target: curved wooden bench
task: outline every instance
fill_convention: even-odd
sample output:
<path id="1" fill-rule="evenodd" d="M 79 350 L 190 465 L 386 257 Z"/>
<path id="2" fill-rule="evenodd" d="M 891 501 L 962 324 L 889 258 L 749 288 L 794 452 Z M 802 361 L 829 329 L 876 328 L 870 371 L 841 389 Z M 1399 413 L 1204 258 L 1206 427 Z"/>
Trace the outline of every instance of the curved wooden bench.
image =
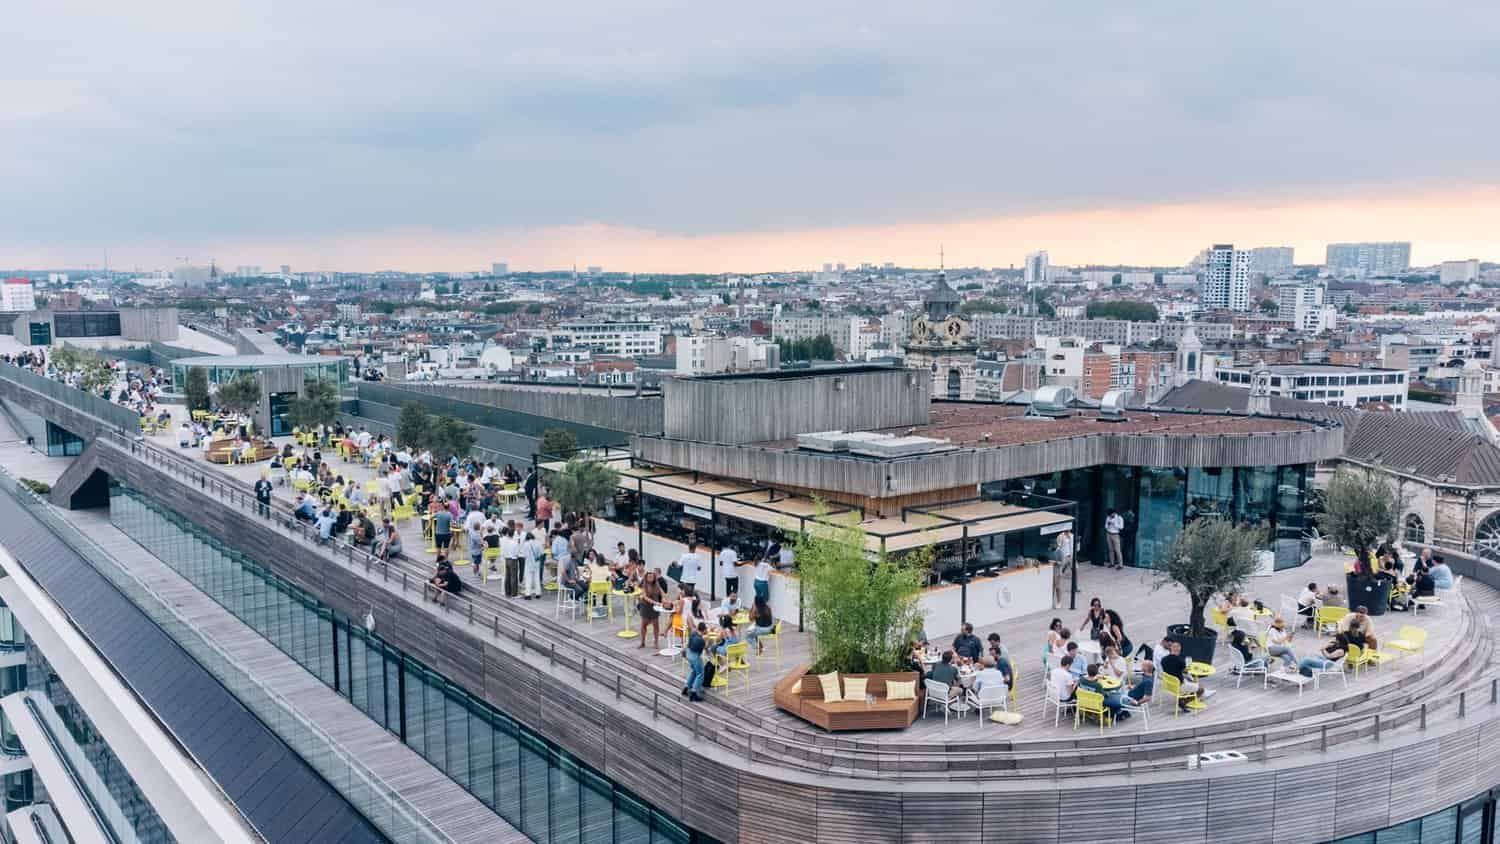
<path id="1" fill-rule="evenodd" d="M 868 705 L 864 699 L 825 703 L 821 685 L 816 675 L 807 674 L 808 664 L 797 666 L 773 687 L 773 700 L 780 709 L 831 732 L 842 731 L 884 729 L 904 729 L 910 726 L 919 714 L 922 694 L 920 676 L 914 672 L 839 675 L 845 677 L 866 679 L 866 693 L 874 696 L 875 702 Z M 885 698 L 887 681 L 915 681 L 916 695 L 913 699 L 892 701 Z"/>

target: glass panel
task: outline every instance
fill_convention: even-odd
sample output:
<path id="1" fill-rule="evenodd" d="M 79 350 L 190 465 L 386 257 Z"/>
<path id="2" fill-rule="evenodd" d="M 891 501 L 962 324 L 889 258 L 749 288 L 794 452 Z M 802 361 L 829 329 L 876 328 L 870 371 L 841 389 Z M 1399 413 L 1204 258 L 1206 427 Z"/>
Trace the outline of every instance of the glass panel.
<path id="1" fill-rule="evenodd" d="M 491 809 L 495 809 L 494 790 L 496 785 L 493 728 L 490 720 L 485 713 L 487 706 L 476 702 L 468 708 L 467 718 L 469 779 L 467 788 Z"/>
<path id="2" fill-rule="evenodd" d="M 644 804 L 627 794 L 617 793 L 615 798 L 616 804 L 614 816 L 614 844 L 649 844 L 651 838 L 650 823 L 651 810 Z"/>
<path id="3" fill-rule="evenodd" d="M 535 841 L 545 844 L 549 843 L 548 754 L 546 746 L 541 740 L 527 732 L 521 732 L 518 737 L 520 741 L 520 795 L 521 799 L 520 826 L 522 832 Z"/>
<path id="4" fill-rule="evenodd" d="M 1156 561 L 1165 557 L 1182 526 L 1186 473 L 1183 469 L 1142 467 L 1139 485 L 1139 522 L 1136 542 L 1137 566 L 1152 568 Z"/>
<path id="5" fill-rule="evenodd" d="M 585 844 L 611 844 L 614 824 L 614 813 L 612 803 L 613 787 L 608 781 L 586 768 L 580 768 L 578 772 L 580 787 L 580 821 L 579 840 Z"/>
<path id="6" fill-rule="evenodd" d="M 1400 825 L 1381 830 L 1376 833 L 1376 844 L 1420 844 L 1421 834 L 1421 820 L 1417 819 Z"/>
<path id="7" fill-rule="evenodd" d="M 1233 471 L 1196 468 L 1189 468 L 1187 494 L 1188 498 L 1185 516 L 1187 522 L 1205 516 L 1229 517 L 1233 510 Z"/>
<path id="8" fill-rule="evenodd" d="M 1450 808 L 1427 816 L 1422 819 L 1421 834 L 1421 844 L 1451 844 L 1455 841 L 1457 820 L 1457 807 Z"/>
<path id="9" fill-rule="evenodd" d="M 446 770 L 447 761 L 445 699 L 442 680 L 430 672 L 422 669 L 423 700 L 425 707 L 423 728 L 426 734 L 425 747 L 425 756 L 432 764 L 440 769 Z M 408 668 L 413 664 L 408 660 Z M 408 677 L 409 691 L 411 679 Z"/>
<path id="10" fill-rule="evenodd" d="M 578 766 L 572 759 L 554 751 L 552 766 L 549 773 L 550 787 L 550 811 L 552 819 L 551 841 L 555 844 L 577 844 L 579 838 L 580 816 L 580 804 Z"/>
<path id="11" fill-rule="evenodd" d="M 409 660 L 403 660 L 403 669 L 405 676 L 405 714 L 406 744 L 420 754 L 430 759 L 427 754 L 426 739 L 427 720 L 424 714 L 425 710 L 424 702 L 425 684 L 421 677 L 421 671 Z"/>
<path id="12" fill-rule="evenodd" d="M 504 716 L 494 718 L 493 743 L 494 767 L 494 799 L 492 805 L 498 814 L 518 828 L 521 824 L 522 785 L 521 781 L 520 750 L 514 723 Z"/>
<path id="13" fill-rule="evenodd" d="M 445 696 L 443 711 L 446 731 L 445 738 L 445 763 L 443 769 L 464 788 L 472 791 L 469 758 L 468 714 L 467 695 L 462 688 L 443 680 Z"/>

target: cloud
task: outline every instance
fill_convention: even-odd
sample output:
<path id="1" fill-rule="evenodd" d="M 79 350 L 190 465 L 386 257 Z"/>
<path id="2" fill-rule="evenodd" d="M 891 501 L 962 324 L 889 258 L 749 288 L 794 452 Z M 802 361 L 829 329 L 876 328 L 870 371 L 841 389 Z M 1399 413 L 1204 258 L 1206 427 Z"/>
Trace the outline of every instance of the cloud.
<path id="1" fill-rule="evenodd" d="M 222 243 L 357 237 L 419 228 L 461 237 L 502 230 L 596 226 L 694 237 L 942 222 L 1183 202 L 1303 199 L 1435 190 L 1500 182 L 1500 118 L 1492 107 L 1500 81 L 1500 7 L 1473 3 L 1257 4 L 1037 4 L 826 2 L 727 8 L 685 2 L 506 4 L 461 0 L 427 3 L 266 0 L 208 4 L 166 0 L 124 8 L 73 0 L 9 11 L 15 38 L 0 75 L 1 232 L 40 255 L 67 244 Z"/>

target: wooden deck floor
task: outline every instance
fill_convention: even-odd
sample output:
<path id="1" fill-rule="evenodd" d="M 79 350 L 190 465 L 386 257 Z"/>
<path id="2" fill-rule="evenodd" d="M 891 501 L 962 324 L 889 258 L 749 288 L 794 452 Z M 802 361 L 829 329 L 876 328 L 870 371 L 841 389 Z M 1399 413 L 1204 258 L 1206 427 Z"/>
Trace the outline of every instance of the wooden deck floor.
<path id="1" fill-rule="evenodd" d="M 1076 631 L 1091 596 L 1103 596 L 1105 605 L 1119 612 L 1134 643 L 1157 643 L 1168 624 L 1186 621 L 1188 603 L 1185 593 L 1173 583 L 1157 588 L 1154 572 L 1143 570 L 1116 571 L 1085 565 L 1079 569 L 1078 610 L 1044 611 L 975 632 L 983 640 L 992 631 L 1000 634 L 1021 674 L 1019 710 L 1026 718 L 1019 727 L 1003 727 L 971 717 L 924 717 L 906 731 L 856 734 L 863 740 L 912 742 L 965 742 L 981 737 L 987 740 L 1047 740 L 1075 736 L 1070 722 L 1055 728 L 1051 717 L 1043 718 L 1042 648 L 1049 621 L 1056 616 Z M 1245 679 L 1244 688 L 1236 688 L 1228 670 L 1233 658 L 1226 644 L 1218 649 L 1215 666 L 1219 673 L 1208 681 L 1216 693 L 1206 711 L 1174 720 L 1164 704 L 1152 712 L 1151 730 L 1189 720 L 1195 724 L 1228 723 L 1287 707 L 1331 703 L 1398 674 L 1421 670 L 1422 659 L 1409 658 L 1385 669 L 1387 676 L 1374 675 L 1351 681 L 1347 690 L 1339 683 L 1324 683 L 1320 689 L 1305 688 L 1300 699 L 1293 688 L 1263 688 L 1258 678 Z M 730 689 L 717 691 L 753 712 L 793 727 L 808 726 L 774 708 L 770 689 L 785 672 L 810 658 L 811 634 L 787 630 L 779 661 L 770 647 L 766 656 L 754 660 L 747 689 L 741 674 Z M 1307 581 L 1342 583 L 1344 556 L 1321 549 L 1307 565 L 1251 580 L 1247 594 L 1277 608 L 1280 594 L 1295 595 Z M 614 618 L 588 622 L 581 613 L 572 625 L 578 636 L 595 642 L 598 647 L 643 657 L 650 670 L 678 680 L 685 674 L 682 659 L 656 655 L 654 644 L 616 636 L 624 625 L 619 606 Z M 1428 654 L 1443 652 L 1457 628 L 1458 613 L 1452 610 L 1423 615 L 1416 622 L 1406 613 L 1392 613 L 1373 619 L 1378 636 L 1389 639 L 1401 624 L 1418 623 L 1429 631 Z M 217 466 L 198 460 L 249 485 L 260 476 L 265 464 L 233 467 Z M 513 600 L 524 611 L 548 617 L 556 616 L 554 592 L 542 601 Z M 402 528 L 404 544 L 422 558 L 423 541 L 417 523 L 409 522 Z M 371 476 L 366 468 L 334 461 L 335 470 L 364 482 Z M 1318 639 L 1302 631 L 1294 643 L 1299 656 L 1318 647 Z M 458 569 L 468 585 L 500 595 L 499 583 L 478 584 L 467 567 Z M 1116 727 L 1121 731 L 1145 731 L 1144 720 L 1136 719 Z M 296 494 L 288 487 L 277 487 L 276 495 L 290 502 Z M 163 433 L 157 442 L 169 443 L 172 437 Z"/>

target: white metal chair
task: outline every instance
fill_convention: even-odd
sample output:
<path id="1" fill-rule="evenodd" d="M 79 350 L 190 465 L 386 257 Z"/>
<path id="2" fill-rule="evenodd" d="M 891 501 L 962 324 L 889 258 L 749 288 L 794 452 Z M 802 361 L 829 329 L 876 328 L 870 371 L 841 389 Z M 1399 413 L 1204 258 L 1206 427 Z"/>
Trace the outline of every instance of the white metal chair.
<path id="1" fill-rule="evenodd" d="M 1055 709 L 1054 726 L 1059 726 L 1062 711 L 1071 711 L 1075 709 L 1075 703 L 1071 700 L 1058 700 L 1059 690 L 1048 680 L 1044 700 L 1043 717 L 1045 717 L 1046 708 L 1050 705 Z"/>
<path id="2" fill-rule="evenodd" d="M 1311 669 L 1314 689 L 1317 690 L 1320 686 L 1322 676 L 1338 676 L 1347 689 L 1348 680 L 1345 663 L 1345 659 L 1342 657 L 1330 666 Z"/>
<path id="3" fill-rule="evenodd" d="M 1120 697 L 1121 703 L 1121 712 L 1127 712 L 1134 716 L 1138 716 L 1142 718 L 1144 730 L 1149 730 L 1149 702 L 1144 704 L 1133 703 L 1130 697 L 1126 694 L 1122 693 Z"/>
<path id="4" fill-rule="evenodd" d="M 927 715 L 927 707 L 936 704 L 940 706 L 944 712 L 945 725 L 947 724 L 954 705 L 961 699 L 961 692 L 937 680 L 929 679 L 924 681 L 925 699 L 923 717 Z"/>
<path id="5" fill-rule="evenodd" d="M 557 599 L 555 610 L 555 618 L 566 612 L 576 621 L 577 611 L 581 604 L 574 596 L 572 590 L 560 585 L 556 591 Z"/>
<path id="6" fill-rule="evenodd" d="M 1232 647 L 1228 649 L 1234 654 L 1235 664 L 1232 669 L 1236 675 L 1236 688 L 1240 687 L 1245 676 L 1264 676 L 1268 672 L 1266 656 L 1256 657 L 1247 662 L 1237 648 Z"/>
<path id="7" fill-rule="evenodd" d="M 977 710 L 980 721 L 983 722 L 986 708 L 993 709 L 997 708 L 1003 711 L 1008 711 L 1008 688 L 1002 684 L 991 684 L 983 687 L 977 692 L 970 691 L 967 696 L 969 702 Z"/>

